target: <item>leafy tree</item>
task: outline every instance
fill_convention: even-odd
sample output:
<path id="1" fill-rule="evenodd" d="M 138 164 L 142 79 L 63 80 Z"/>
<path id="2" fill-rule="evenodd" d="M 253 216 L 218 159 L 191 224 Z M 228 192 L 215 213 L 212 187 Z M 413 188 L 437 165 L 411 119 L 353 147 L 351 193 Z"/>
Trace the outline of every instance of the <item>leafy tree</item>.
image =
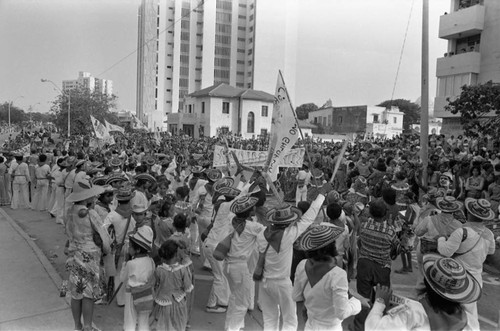
<path id="1" fill-rule="evenodd" d="M 10 115 L 11 123 L 14 124 L 18 124 L 24 121 L 28 120 L 28 118 L 24 110 L 13 105 L 11 105 L 10 110 Z M 2 122 L 8 123 L 9 114 L 9 102 L 4 102 L 4 103 L 0 105 L 0 118 Z"/>
<path id="2" fill-rule="evenodd" d="M 454 114 L 460 113 L 460 119 L 466 135 L 473 137 L 477 137 L 481 135 L 489 135 L 499 139 L 500 135 L 500 84 L 490 81 L 483 84 L 463 86 L 460 96 L 453 101 L 447 98 L 448 104 L 443 108 Z"/>
<path id="3" fill-rule="evenodd" d="M 51 109 L 54 113 L 56 117 L 54 123 L 63 133 L 67 132 L 68 114 L 68 99 L 70 99 L 70 112 L 71 134 L 85 135 L 94 130 L 91 122 L 90 115 L 103 122 L 106 120 L 113 124 L 119 124 L 118 117 L 110 110 L 116 108 L 116 96 L 104 94 L 97 91 L 91 91 L 87 88 L 79 87 L 65 92 L 67 93 L 59 95 L 53 103 Z"/>
<path id="4" fill-rule="evenodd" d="M 55 115 L 50 113 L 30 112 L 32 113 L 27 114 L 28 119 L 30 119 L 35 122 L 41 122 L 45 123 L 50 122 L 54 122 L 55 120 Z"/>
<path id="5" fill-rule="evenodd" d="M 387 100 L 377 105 L 378 106 L 388 108 L 394 106 L 398 107 L 400 111 L 404 112 L 403 123 L 403 129 L 405 130 L 409 129 L 411 124 L 420 124 L 420 117 L 421 107 L 417 104 L 405 99 L 396 99 L 394 100 Z"/>
<path id="6" fill-rule="evenodd" d="M 313 103 L 307 103 L 299 106 L 296 109 L 297 118 L 301 120 L 308 119 L 308 116 L 309 112 L 318 110 L 318 106 L 317 106 Z"/>

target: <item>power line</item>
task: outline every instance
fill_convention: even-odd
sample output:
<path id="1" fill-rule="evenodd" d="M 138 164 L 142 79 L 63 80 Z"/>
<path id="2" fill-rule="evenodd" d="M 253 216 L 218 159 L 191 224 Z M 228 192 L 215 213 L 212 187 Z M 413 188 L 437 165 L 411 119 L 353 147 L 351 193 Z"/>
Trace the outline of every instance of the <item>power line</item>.
<path id="1" fill-rule="evenodd" d="M 158 37 L 155 37 L 148 40 L 142 44 L 139 48 L 137 48 L 116 62 L 108 68 L 99 74 L 98 77 L 102 77 L 102 75 L 112 69 L 135 53 L 140 49 L 144 48 L 147 44 L 153 41 L 156 41 Z M 159 32 L 158 36 L 162 34 L 171 28 L 180 21 L 184 18 L 190 15 L 191 13 L 204 5 L 205 0 L 201 0 L 198 6 L 195 7 L 188 12 L 184 15 L 183 15 L 177 20 L 173 22 L 173 23 L 163 30 Z"/>
<path id="2" fill-rule="evenodd" d="M 406 41 L 409 27 L 411 19 L 413 8 L 413 7 L 415 0 L 413 0 L 411 6 L 407 24 L 403 42 L 399 59 L 396 75 L 392 92 L 390 102 L 390 106 L 392 106 L 392 102 L 394 98 L 395 89 L 396 87 L 399 73 L 403 55 Z"/>

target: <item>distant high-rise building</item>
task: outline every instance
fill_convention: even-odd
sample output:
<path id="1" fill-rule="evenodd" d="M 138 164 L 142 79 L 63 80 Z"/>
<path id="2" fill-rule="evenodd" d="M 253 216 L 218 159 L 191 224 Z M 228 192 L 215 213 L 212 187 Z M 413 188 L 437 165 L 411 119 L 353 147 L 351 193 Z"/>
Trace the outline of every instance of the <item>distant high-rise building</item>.
<path id="1" fill-rule="evenodd" d="M 112 87 L 112 80 L 101 79 L 93 77 L 90 73 L 80 71 L 77 80 L 63 80 L 62 85 L 64 91 L 65 91 L 79 87 L 84 87 L 90 89 L 90 91 L 98 91 L 109 96 L 112 95 L 113 90 Z"/>
<path id="2" fill-rule="evenodd" d="M 295 88 L 297 24 L 298 20 L 298 0 L 217 0 L 204 2 L 197 0 L 142 0 L 139 10 L 137 93 L 137 113 L 140 119 L 151 127 L 164 127 L 167 114 L 177 112 L 181 108 L 185 95 L 216 84 L 223 83 L 239 88 L 248 88 L 261 90 L 274 94 L 277 78 L 278 70 L 282 70 L 290 96 L 293 100 Z"/>
<path id="3" fill-rule="evenodd" d="M 448 40 L 448 49 L 443 58 L 438 58 L 436 72 L 437 80 L 437 91 L 434 106 L 434 116 L 443 118 L 441 133 L 446 134 L 457 134 L 463 132 L 459 114 L 454 115 L 449 112 L 444 111 L 444 106 L 448 104 L 447 98 L 453 99 L 460 95 L 462 86 L 486 83 L 491 80 L 495 83 L 500 83 L 500 30 L 500 1 L 494 0 L 451 0 L 450 12 L 440 16 L 439 37 Z"/>

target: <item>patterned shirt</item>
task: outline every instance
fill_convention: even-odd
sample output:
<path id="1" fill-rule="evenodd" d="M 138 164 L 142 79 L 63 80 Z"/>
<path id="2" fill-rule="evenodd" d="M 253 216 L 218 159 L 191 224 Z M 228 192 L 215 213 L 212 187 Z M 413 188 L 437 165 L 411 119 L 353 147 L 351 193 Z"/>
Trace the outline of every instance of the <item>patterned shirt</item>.
<path id="1" fill-rule="evenodd" d="M 396 244 L 398 240 L 396 236 L 396 232 L 395 228 L 387 223 L 387 221 L 381 222 L 377 222 L 372 219 L 367 219 L 369 220 L 362 224 L 359 237 L 360 245 L 359 254 L 359 258 L 366 258 L 375 262 L 385 267 L 391 267 L 391 260 L 390 256 L 391 244 Z"/>

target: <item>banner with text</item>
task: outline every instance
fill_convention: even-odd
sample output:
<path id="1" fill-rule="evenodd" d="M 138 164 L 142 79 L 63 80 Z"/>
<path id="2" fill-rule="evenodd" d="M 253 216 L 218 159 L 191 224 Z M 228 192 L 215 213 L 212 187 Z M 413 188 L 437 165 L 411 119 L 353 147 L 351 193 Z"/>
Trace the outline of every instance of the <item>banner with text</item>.
<path id="1" fill-rule="evenodd" d="M 264 166 L 268 156 L 268 151 L 259 151 L 245 150 L 229 148 L 230 156 L 232 151 L 235 152 L 239 162 L 244 165 L 251 166 Z M 278 167 L 302 167 L 305 153 L 305 148 L 297 148 L 289 151 L 285 154 L 278 165 Z M 227 166 L 227 160 L 225 154 L 225 147 L 221 146 L 215 146 L 214 152 L 213 165 L 215 167 L 222 167 Z M 230 157 L 230 161 L 231 165 L 235 165 L 234 157 Z"/>
<path id="2" fill-rule="evenodd" d="M 274 182 L 277 178 L 278 168 L 281 164 L 283 159 L 288 153 L 297 141 L 300 133 L 298 125 L 295 116 L 281 72 L 279 71 L 278 79 L 275 94 L 272 117 L 269 148 L 267 160 L 265 166 L 270 177 Z"/>

